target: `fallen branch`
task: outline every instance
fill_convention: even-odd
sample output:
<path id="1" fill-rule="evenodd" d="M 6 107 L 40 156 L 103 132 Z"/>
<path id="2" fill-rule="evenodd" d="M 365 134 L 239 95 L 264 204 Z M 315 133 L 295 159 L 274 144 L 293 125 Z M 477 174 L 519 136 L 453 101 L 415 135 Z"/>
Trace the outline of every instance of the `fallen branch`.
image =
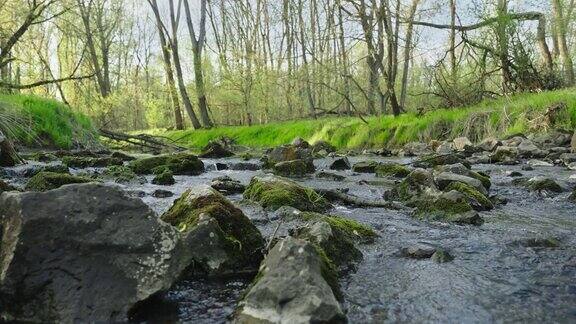
<path id="1" fill-rule="evenodd" d="M 358 207 L 369 207 L 384 208 L 396 210 L 408 210 L 409 208 L 397 202 L 381 201 L 370 200 L 350 195 L 345 193 L 338 190 L 328 189 L 315 189 L 318 193 L 322 195 L 327 199 L 331 201 L 336 201 L 341 202 L 347 205 Z"/>
<path id="2" fill-rule="evenodd" d="M 161 151 L 164 149 L 168 149 L 176 151 L 183 151 L 188 149 L 181 146 L 171 143 L 167 143 L 160 137 L 145 134 L 133 135 L 105 130 L 100 128 L 100 135 L 104 137 L 115 141 L 128 143 L 129 144 L 143 148 L 149 149 L 155 151 Z"/>

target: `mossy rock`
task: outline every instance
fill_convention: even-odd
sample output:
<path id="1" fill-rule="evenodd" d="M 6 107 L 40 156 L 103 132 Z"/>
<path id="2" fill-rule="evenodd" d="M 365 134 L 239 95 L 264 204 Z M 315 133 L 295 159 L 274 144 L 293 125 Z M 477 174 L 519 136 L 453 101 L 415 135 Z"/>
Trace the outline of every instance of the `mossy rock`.
<path id="1" fill-rule="evenodd" d="M 376 166 L 377 168 L 380 164 L 381 163 L 374 161 L 363 161 L 357 163 L 353 165 L 352 170 L 353 172 L 362 173 L 375 173 L 376 171 Z"/>
<path id="2" fill-rule="evenodd" d="M 198 175 L 204 172 L 204 163 L 196 156 L 189 153 L 176 153 L 178 154 L 163 155 L 139 159 L 134 161 L 130 162 L 129 167 L 137 174 L 150 174 L 154 173 L 154 170 L 160 167 L 169 169 L 171 171 L 176 175 Z"/>
<path id="3" fill-rule="evenodd" d="M 302 211 L 306 211 L 323 212 L 333 207 L 327 200 L 312 189 L 304 187 L 294 182 L 284 178 L 273 176 L 265 176 L 263 177 L 253 177 L 244 193 L 244 198 L 258 203 L 268 210 L 276 210 L 283 206 L 290 206 Z"/>
<path id="4" fill-rule="evenodd" d="M 166 169 L 161 172 L 160 172 L 153 178 L 152 183 L 158 185 L 171 185 L 175 184 L 175 180 L 173 176 L 173 172 L 168 169 Z"/>
<path id="5" fill-rule="evenodd" d="M 235 270 L 248 268 L 257 269 L 262 257 L 262 250 L 264 246 L 264 239 L 259 231 L 240 209 L 236 207 L 222 195 L 207 185 L 202 185 L 187 190 L 181 197 L 177 199 L 169 210 L 161 216 L 162 220 L 167 222 L 178 228 L 183 232 L 192 232 L 202 218 L 208 217 L 216 220 L 218 226 L 225 235 L 221 239 L 227 242 L 227 249 L 226 253 L 228 257 L 223 268 Z"/>
<path id="6" fill-rule="evenodd" d="M 378 235 L 376 233 L 372 228 L 354 220 L 340 216 L 323 214 L 311 212 L 303 212 L 292 215 L 299 220 L 308 222 L 313 221 L 324 221 L 330 224 L 334 228 L 338 229 L 340 233 L 352 241 L 359 243 L 372 243 Z"/>
<path id="7" fill-rule="evenodd" d="M 4 181 L 0 180 L 0 194 L 2 194 L 4 192 L 13 191 L 17 190 L 17 188 L 11 185 Z"/>
<path id="8" fill-rule="evenodd" d="M 568 200 L 574 203 L 576 203 L 576 189 L 574 189 L 570 196 L 569 195 Z"/>
<path id="9" fill-rule="evenodd" d="M 394 163 L 387 163 L 376 166 L 375 171 L 377 177 L 390 177 L 403 178 L 409 175 L 411 171 L 410 169 L 403 165 Z"/>
<path id="10" fill-rule="evenodd" d="M 313 158 L 311 150 L 307 148 L 304 148 L 293 145 L 283 145 L 274 148 L 270 151 L 264 160 L 264 168 L 273 168 L 277 163 L 289 161 L 300 160 L 304 161 L 306 164 L 306 172 L 311 173 L 315 171 L 315 167 L 313 162 Z"/>
<path id="11" fill-rule="evenodd" d="M 67 174 L 50 172 L 40 172 L 32 177 L 28 182 L 25 188 L 28 191 L 46 191 L 58 188 L 64 185 L 76 183 L 86 183 L 94 181 L 88 178 L 75 176 Z"/>
<path id="12" fill-rule="evenodd" d="M 412 164 L 413 166 L 419 168 L 431 168 L 442 165 L 447 165 L 460 163 L 469 169 L 471 167 L 470 163 L 456 154 L 447 154 L 443 155 L 434 154 L 430 155 L 427 155 L 420 158 Z"/>
<path id="13" fill-rule="evenodd" d="M 93 157 L 71 156 L 66 156 L 62 158 L 62 163 L 67 166 L 73 168 L 101 167 L 105 167 L 123 165 L 123 160 L 118 158 L 106 157 Z"/>
<path id="14" fill-rule="evenodd" d="M 454 190 L 459 192 L 468 197 L 470 203 L 472 207 L 476 210 L 490 210 L 494 208 L 493 203 L 489 199 L 489 198 L 473 187 L 465 183 L 461 182 L 453 182 L 448 185 L 445 189 L 446 193 L 447 192 Z"/>
<path id="15" fill-rule="evenodd" d="M 47 162 L 52 162 L 58 160 L 58 157 L 52 153 L 46 152 L 36 152 L 34 153 L 24 157 L 27 160 L 42 162 L 46 163 Z"/>
<path id="16" fill-rule="evenodd" d="M 540 192 L 561 193 L 564 191 L 562 187 L 552 179 L 548 178 L 535 177 L 527 181 L 527 187 L 532 191 Z"/>
<path id="17" fill-rule="evenodd" d="M 139 178 L 129 167 L 125 166 L 112 166 L 103 171 L 103 176 L 106 178 L 110 178 L 114 179 L 118 183 L 126 183 L 134 181 L 139 180 Z"/>
<path id="18" fill-rule="evenodd" d="M 295 160 L 291 161 L 287 161 L 274 164 L 273 170 L 274 174 L 281 176 L 288 177 L 303 177 L 310 173 L 309 168 L 307 162 L 300 160 Z"/>
<path id="19" fill-rule="evenodd" d="M 408 174 L 406 178 L 392 189 L 385 194 L 385 198 L 389 200 L 408 201 L 419 195 L 425 191 L 430 190 L 437 191 L 432 172 L 424 169 L 416 169 Z"/>
<path id="20" fill-rule="evenodd" d="M 470 171 L 468 175 L 469 176 L 478 180 L 482 182 L 483 185 L 488 191 L 491 187 L 491 180 L 489 175 L 485 173 L 482 172 Z"/>
<path id="21" fill-rule="evenodd" d="M 408 202 L 407 205 L 411 207 L 416 207 L 414 214 L 416 218 L 424 220 L 429 220 L 462 224 L 481 225 L 483 222 L 482 218 L 475 212 L 470 204 L 467 196 L 457 191 L 454 190 L 435 196 L 424 194 Z"/>

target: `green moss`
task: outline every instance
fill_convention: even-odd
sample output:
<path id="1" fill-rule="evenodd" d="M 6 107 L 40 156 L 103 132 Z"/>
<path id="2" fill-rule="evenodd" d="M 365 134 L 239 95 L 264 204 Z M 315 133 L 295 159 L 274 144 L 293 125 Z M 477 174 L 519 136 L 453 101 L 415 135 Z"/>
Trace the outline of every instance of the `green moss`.
<path id="1" fill-rule="evenodd" d="M 380 163 L 375 161 L 362 161 L 364 162 L 359 162 L 353 165 L 352 170 L 353 172 L 364 173 L 375 173 L 376 171 L 376 167 L 380 165 Z"/>
<path id="2" fill-rule="evenodd" d="M 125 166 L 109 166 L 103 173 L 104 177 L 114 178 L 117 183 L 124 183 L 132 181 L 137 179 L 138 177 L 129 167 Z"/>
<path id="3" fill-rule="evenodd" d="M 450 199 L 443 195 L 437 197 L 421 196 L 409 201 L 407 205 L 411 207 L 417 207 L 414 216 L 420 219 L 435 220 L 449 222 L 459 222 L 462 215 L 473 210 L 466 198 L 466 196 L 460 197 L 457 199 Z"/>
<path id="4" fill-rule="evenodd" d="M 470 199 L 474 200 L 484 208 L 482 209 L 493 209 L 494 207 L 491 201 L 484 195 L 473 187 L 465 183 L 459 182 L 451 182 L 445 189 L 446 193 L 452 190 L 455 190 L 465 195 Z"/>
<path id="5" fill-rule="evenodd" d="M 298 209 L 302 211 L 311 211 L 322 212 L 332 207 L 326 199 L 311 189 L 302 186 L 289 180 L 277 177 L 273 178 L 269 177 L 265 178 L 254 177 L 244 192 L 244 198 L 259 203 L 266 209 L 275 210 L 283 206 L 290 206 Z"/>
<path id="6" fill-rule="evenodd" d="M 321 263 L 321 272 L 322 276 L 331 288 L 333 292 L 336 299 L 342 302 L 344 299 L 340 287 L 338 280 L 338 273 L 336 265 L 333 262 L 328 256 L 322 247 L 317 244 L 312 243 L 320 259 Z"/>
<path id="7" fill-rule="evenodd" d="M 92 157 L 70 156 L 66 156 L 62 158 L 62 163 L 67 166 L 73 168 L 101 167 L 106 167 L 116 165 L 116 166 L 123 165 L 123 161 L 121 159 L 108 157 L 100 157 L 98 158 Z"/>
<path id="8" fill-rule="evenodd" d="M 31 191 L 46 191 L 58 188 L 64 185 L 76 183 L 85 183 L 93 181 L 87 178 L 75 176 L 67 174 L 48 172 L 40 172 L 31 178 L 28 182 L 26 186 L 26 190 Z"/>
<path id="9" fill-rule="evenodd" d="M 539 192 L 542 191 L 547 191 L 556 193 L 560 193 L 563 192 L 563 188 L 553 180 L 549 178 L 543 178 L 545 179 L 529 180 L 528 182 L 528 186 L 530 190 Z"/>
<path id="10" fill-rule="evenodd" d="M 481 172 L 470 171 L 469 176 L 478 180 L 481 181 L 483 186 L 488 190 L 490 189 L 491 185 L 491 180 L 489 175 L 485 173 Z"/>
<path id="11" fill-rule="evenodd" d="M 173 185 L 175 182 L 172 171 L 171 171 L 167 169 L 160 173 L 156 175 L 152 181 L 153 184 L 160 185 Z"/>
<path id="12" fill-rule="evenodd" d="M 376 176 L 381 177 L 390 177 L 390 176 L 399 178 L 403 178 L 407 176 L 411 171 L 406 166 L 398 164 L 392 163 L 388 163 L 384 164 L 381 164 L 375 167 Z"/>
<path id="13" fill-rule="evenodd" d="M 233 245 L 238 246 L 238 250 L 243 252 L 238 255 L 238 262 L 255 264 L 259 263 L 262 257 L 260 249 L 264 246 L 264 240 L 258 230 L 244 214 L 223 196 L 219 193 L 213 190 L 209 192 L 197 195 L 190 189 L 177 199 L 169 210 L 161 216 L 162 220 L 171 224 L 184 231 L 192 229 L 198 222 L 200 214 L 208 215 L 216 220 L 230 242 L 238 242 Z"/>
<path id="14" fill-rule="evenodd" d="M 136 160 L 129 163 L 129 167 L 137 174 L 152 174 L 156 168 L 161 167 L 168 169 L 177 175 L 196 175 L 201 174 L 204 170 L 204 165 L 198 157 L 189 153 L 177 153 L 179 154 L 163 155 L 139 159 Z"/>

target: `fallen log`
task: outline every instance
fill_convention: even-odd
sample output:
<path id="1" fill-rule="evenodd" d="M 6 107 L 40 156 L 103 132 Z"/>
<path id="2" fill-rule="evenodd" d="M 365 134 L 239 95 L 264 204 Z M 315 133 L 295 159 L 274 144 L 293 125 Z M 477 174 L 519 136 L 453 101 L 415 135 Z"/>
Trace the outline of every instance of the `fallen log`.
<path id="1" fill-rule="evenodd" d="M 133 135 L 102 129 L 100 129 L 99 132 L 101 136 L 109 139 L 114 141 L 127 143 L 141 148 L 146 149 L 153 151 L 158 152 L 168 149 L 168 150 L 179 151 L 183 151 L 187 150 L 187 148 L 177 145 L 174 143 L 167 142 L 167 138 L 163 137 L 144 134 Z"/>
<path id="2" fill-rule="evenodd" d="M 327 199 L 333 202 L 340 202 L 346 205 L 358 207 L 367 207 L 384 208 L 396 210 L 411 210 L 410 208 L 403 205 L 397 202 L 384 201 L 376 200 L 370 200 L 350 195 L 338 190 L 328 189 L 315 189 L 318 193 L 322 195 Z"/>

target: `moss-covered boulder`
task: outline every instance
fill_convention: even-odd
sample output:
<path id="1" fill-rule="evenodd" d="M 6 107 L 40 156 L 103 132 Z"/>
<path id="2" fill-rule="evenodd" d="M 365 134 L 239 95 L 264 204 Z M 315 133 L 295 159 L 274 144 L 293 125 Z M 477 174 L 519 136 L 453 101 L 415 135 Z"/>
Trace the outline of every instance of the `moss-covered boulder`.
<path id="1" fill-rule="evenodd" d="M 123 165 L 123 160 L 118 158 L 108 157 L 93 157 L 71 156 L 66 156 L 62 158 L 62 163 L 67 166 L 73 168 L 101 167 L 107 167 L 117 165 Z"/>
<path id="2" fill-rule="evenodd" d="M 384 163 L 379 165 L 375 168 L 375 172 L 377 177 L 390 177 L 403 178 L 409 175 L 411 171 L 408 167 L 403 165 L 395 163 Z"/>
<path id="3" fill-rule="evenodd" d="M 518 164 L 518 148 L 511 146 L 498 146 L 494 152 L 490 156 L 492 162 L 503 164 Z"/>
<path id="4" fill-rule="evenodd" d="M 439 166 L 434 169 L 439 172 L 448 172 L 457 174 L 465 176 L 476 179 L 482 182 L 485 189 L 488 190 L 491 188 L 491 181 L 490 176 L 484 173 L 471 170 L 464 165 L 459 163 L 455 164 Z"/>
<path id="5" fill-rule="evenodd" d="M 474 210 L 470 204 L 467 196 L 455 190 L 435 195 L 427 194 L 421 195 L 409 201 L 407 205 L 411 207 L 415 207 L 414 216 L 419 219 L 454 223 L 461 224 L 479 225 L 483 224 L 483 220 L 479 214 Z"/>
<path id="6" fill-rule="evenodd" d="M 188 244 L 192 257 L 195 261 L 191 271 L 196 274 L 212 276 L 224 275 L 240 271 L 257 269 L 263 257 L 262 251 L 265 243 L 263 238 L 259 231 L 240 209 L 236 207 L 222 195 L 207 185 L 202 185 L 187 190 L 181 197 L 177 199 L 169 210 L 161 216 L 161 219 L 175 226 L 188 237 L 184 239 Z"/>
<path id="7" fill-rule="evenodd" d="M 117 183 L 127 183 L 134 182 L 145 183 L 146 179 L 137 175 L 132 170 L 132 169 L 126 166 L 111 166 L 104 170 L 101 176 L 105 179 L 113 179 Z"/>
<path id="8" fill-rule="evenodd" d="M 381 164 L 380 163 L 375 161 L 362 161 L 355 164 L 354 164 L 352 169 L 354 172 L 363 173 L 375 173 L 376 171 L 376 167 Z"/>
<path id="9" fill-rule="evenodd" d="M 402 182 L 389 191 L 385 192 L 385 198 L 388 200 L 407 201 L 421 194 L 426 191 L 437 191 L 437 190 L 433 175 L 431 171 L 423 169 L 417 169 L 408 174 L 408 175 Z"/>
<path id="10" fill-rule="evenodd" d="M 153 184 L 160 185 L 171 185 L 175 184 L 175 180 L 172 172 L 168 169 L 164 169 L 162 170 L 156 173 L 156 174 L 152 181 Z"/>
<path id="11" fill-rule="evenodd" d="M 439 189 L 443 190 L 451 184 L 457 182 L 464 183 L 474 188 L 480 192 L 484 195 L 488 195 L 488 192 L 484 185 L 480 180 L 463 175 L 453 173 L 449 172 L 442 172 L 435 175 L 434 179 Z"/>
<path id="12" fill-rule="evenodd" d="M 302 160 L 294 160 L 292 161 L 286 161 L 277 163 L 273 166 L 273 170 L 274 174 L 281 176 L 288 177 L 303 177 L 310 173 L 310 169 L 306 161 Z"/>
<path id="13" fill-rule="evenodd" d="M 69 168 L 65 165 L 59 164 L 55 164 L 57 165 L 32 165 L 28 168 L 25 169 L 22 173 L 23 176 L 28 178 L 33 176 L 41 172 L 49 172 L 58 173 L 69 174 Z"/>
<path id="14" fill-rule="evenodd" d="M 550 178 L 542 177 L 535 177 L 527 180 L 527 187 L 532 191 L 540 193 L 561 193 L 565 190 L 557 182 Z"/>
<path id="15" fill-rule="evenodd" d="M 199 156 L 202 158 L 222 158 L 229 157 L 234 155 L 234 153 L 225 148 L 222 144 L 216 141 L 211 141 L 203 148 L 201 153 Z"/>
<path id="16" fill-rule="evenodd" d="M 88 178 L 75 176 L 68 174 L 49 172 L 40 172 L 31 178 L 26 185 L 25 189 L 28 191 L 37 191 L 41 192 L 50 190 L 58 188 L 64 185 L 76 183 L 86 183 L 94 181 Z"/>
<path id="17" fill-rule="evenodd" d="M 284 145 L 274 148 L 266 155 L 264 163 L 264 168 L 272 168 L 278 163 L 289 161 L 300 160 L 304 161 L 306 164 L 306 173 L 311 173 L 315 171 L 315 167 L 313 161 L 313 157 L 311 149 L 295 145 L 289 144 L 291 145 Z"/>
<path id="18" fill-rule="evenodd" d="M 470 169 L 470 163 L 456 154 L 446 154 L 442 155 L 438 154 L 432 154 L 430 155 L 426 155 L 421 157 L 413 163 L 413 166 L 419 168 L 432 168 L 437 166 L 455 164 L 460 163 Z"/>
<path id="19" fill-rule="evenodd" d="M 324 198 L 312 189 L 307 188 L 287 179 L 270 175 L 261 177 L 253 177 L 244 193 L 244 198 L 258 203 L 268 210 L 276 210 L 283 206 L 290 206 L 303 211 L 307 211 L 322 212 L 332 208 L 331 204 Z"/>
<path id="20" fill-rule="evenodd" d="M 492 202 L 486 195 L 479 191 L 474 187 L 467 184 L 463 182 L 451 182 L 444 190 L 447 192 L 454 190 L 461 193 L 467 197 L 472 208 L 478 211 L 490 210 L 494 208 L 494 206 Z"/>
<path id="21" fill-rule="evenodd" d="M 170 154 L 138 159 L 129 163 L 129 167 L 137 174 L 152 174 L 158 168 L 166 168 L 173 172 L 176 175 L 198 175 L 204 172 L 204 163 L 196 156 L 189 153 L 179 153 L 175 154 Z"/>

